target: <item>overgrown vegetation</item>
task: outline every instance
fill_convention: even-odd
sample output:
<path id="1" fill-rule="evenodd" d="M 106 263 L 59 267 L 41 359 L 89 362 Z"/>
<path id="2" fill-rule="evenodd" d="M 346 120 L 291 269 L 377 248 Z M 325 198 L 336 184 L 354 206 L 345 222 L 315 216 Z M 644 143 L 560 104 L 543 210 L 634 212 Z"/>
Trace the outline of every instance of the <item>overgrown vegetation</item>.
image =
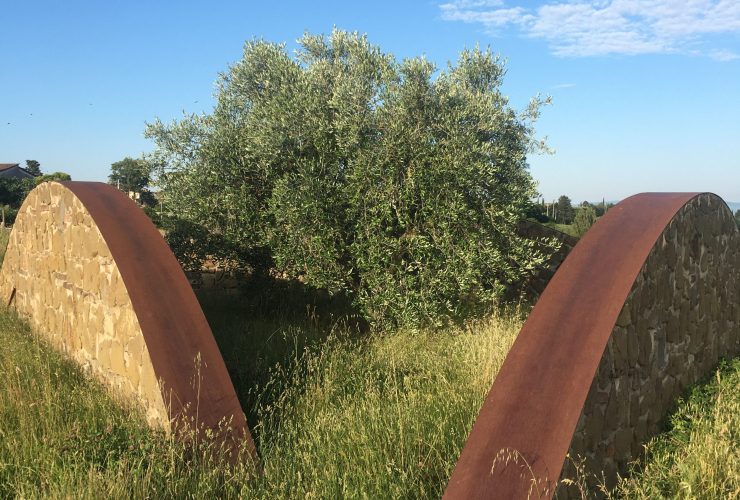
<path id="1" fill-rule="evenodd" d="M 148 430 L 137 412 L 120 406 L 78 369 L 32 335 L 27 325 L 7 312 L 1 313 L 0 379 L 6 380 L 0 399 L 0 496 L 98 498 L 102 495 L 118 498 L 217 497 L 221 498 L 392 497 L 439 497 L 467 434 L 485 395 L 521 323 L 517 316 L 497 317 L 440 335 L 432 332 L 400 331 L 392 334 L 357 336 L 350 327 L 316 317 L 312 310 L 303 319 L 259 321 L 259 303 L 245 313 L 215 324 L 215 333 L 241 396 L 258 444 L 264 474 L 256 479 L 249 468 L 230 469 L 218 465 L 208 455 Z M 210 318 L 221 317 L 224 301 L 219 299 L 219 307 L 207 312 Z"/>
<path id="2" fill-rule="evenodd" d="M 268 383 L 260 392 L 270 403 L 262 402 L 257 432 L 266 474 L 256 490 L 264 498 L 358 498 L 438 498 L 442 493 L 459 453 L 487 391 L 519 327 L 518 320 L 494 318 L 471 326 L 469 330 L 457 330 L 441 336 L 436 332 L 401 331 L 386 335 L 373 335 L 352 340 L 333 335 L 316 350 L 308 351 L 294 369 L 274 371 Z"/>
<path id="3" fill-rule="evenodd" d="M 583 206 L 578 208 L 572 224 L 574 231 L 578 237 L 582 237 L 593 225 L 597 219 L 596 211 L 591 206 Z"/>
<path id="4" fill-rule="evenodd" d="M 249 300 L 217 298 L 206 302 L 206 311 L 254 431 L 265 474 L 257 477 L 249 467 L 227 468 L 216 463 L 210 455 L 147 429 L 139 413 L 111 399 L 104 389 L 33 335 L 27 325 L 8 312 L 0 312 L 0 379 L 4 381 L 0 399 L 0 496 L 98 498 L 103 495 L 115 498 L 217 497 L 222 498 L 390 497 L 416 498 L 439 497 L 484 397 L 522 322 L 517 314 L 500 315 L 446 332 L 403 330 L 387 334 L 355 335 L 355 327 L 322 315 L 337 305 L 317 300 L 301 319 L 296 304 L 282 304 L 283 319 L 260 319 L 265 309 L 274 310 L 268 296 Z M 713 382 L 697 389 L 672 419 L 673 430 L 650 443 L 647 461 L 611 495 L 638 498 L 674 497 L 697 498 L 730 498 L 738 493 L 738 432 L 740 428 L 740 359 L 726 365 Z M 243 314 L 225 316 L 230 309 Z"/>
<path id="5" fill-rule="evenodd" d="M 669 430 L 651 441 L 646 447 L 646 459 L 637 466 L 632 476 L 622 480 L 614 496 L 633 498 L 692 498 L 719 499 L 740 498 L 740 357 L 731 361 L 723 363 L 711 379 L 702 385 L 697 385 L 686 400 L 679 402 L 677 411 L 671 417 Z"/>
<path id="6" fill-rule="evenodd" d="M 245 467 L 227 468 L 214 460 L 214 454 L 207 451 L 214 445 L 188 446 L 149 429 L 139 412 L 113 400 L 105 389 L 83 374 L 82 370 L 34 336 L 26 323 L 7 310 L 0 310 L 0 378 L 2 385 L 0 392 L 0 498 L 172 498 L 237 497 L 253 471 Z"/>
<path id="7" fill-rule="evenodd" d="M 532 125 L 544 101 L 536 97 L 523 112 L 514 111 L 501 91 L 505 71 L 502 61 L 488 50 L 463 50 L 457 62 L 438 72 L 433 64 L 421 57 L 398 61 L 357 34 L 334 30 L 329 37 L 304 35 L 294 58 L 282 46 L 259 40 L 246 43 L 243 58 L 228 69 L 219 82 L 213 114 L 188 117 L 168 125 L 156 121 L 145 133 L 157 143 L 151 162 L 164 168 L 160 176 L 165 208 L 172 216 L 169 242 L 183 262 L 198 265 L 207 255 L 264 272 L 273 271 L 331 293 L 349 295 L 368 320 L 382 326 L 436 324 L 480 311 L 544 260 L 540 245 L 517 236 L 516 227 L 535 194 L 535 184 L 528 171 L 526 153 L 542 145 L 534 141 Z"/>

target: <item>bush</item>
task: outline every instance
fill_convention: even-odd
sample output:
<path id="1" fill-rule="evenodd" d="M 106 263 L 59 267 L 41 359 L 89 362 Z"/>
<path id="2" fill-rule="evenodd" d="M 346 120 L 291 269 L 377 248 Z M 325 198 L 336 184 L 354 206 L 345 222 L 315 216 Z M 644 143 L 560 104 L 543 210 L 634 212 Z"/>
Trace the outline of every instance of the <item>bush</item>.
<path id="1" fill-rule="evenodd" d="M 596 211 L 591 206 L 584 206 L 576 209 L 576 214 L 573 221 L 574 229 L 578 237 L 583 236 L 593 225 L 597 219 Z"/>
<path id="2" fill-rule="evenodd" d="M 368 318 L 378 323 L 417 324 L 478 311 L 539 264 L 544 256 L 516 234 L 516 223 L 524 214 L 535 191 L 525 154 L 534 146 L 532 124 L 543 101 L 537 97 L 522 114 L 514 111 L 500 90 L 505 70 L 501 61 L 490 52 L 477 49 L 462 52 L 457 63 L 440 72 L 422 57 L 397 62 L 358 34 L 334 30 L 329 37 L 305 35 L 294 60 L 282 46 L 258 40 L 246 43 L 243 57 L 219 80 L 216 107 L 211 115 L 187 117 L 168 126 L 158 121 L 147 127 L 147 135 L 157 143 L 150 163 L 164 166 L 160 181 L 166 207 L 183 223 L 207 229 L 212 241 L 196 249 L 185 245 L 192 258 L 228 251 L 235 260 L 257 269 L 273 266 L 281 273 L 317 288 L 350 295 Z"/>
<path id="3" fill-rule="evenodd" d="M 0 177 L 0 205 L 9 205 L 11 208 L 18 209 L 27 195 L 34 188 L 34 179 L 25 179 L 6 177 Z"/>
<path id="4" fill-rule="evenodd" d="M 71 181 L 71 176 L 64 172 L 55 172 L 50 174 L 46 174 L 36 177 L 33 181 L 36 186 L 44 182 L 63 181 Z"/>

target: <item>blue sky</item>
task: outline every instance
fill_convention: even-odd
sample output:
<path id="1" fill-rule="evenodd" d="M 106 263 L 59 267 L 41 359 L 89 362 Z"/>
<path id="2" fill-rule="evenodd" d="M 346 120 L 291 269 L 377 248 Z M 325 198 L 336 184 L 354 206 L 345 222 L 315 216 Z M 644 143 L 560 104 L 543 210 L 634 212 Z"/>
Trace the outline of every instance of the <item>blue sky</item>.
<path id="1" fill-rule="evenodd" d="M 64 170 L 78 180 L 105 180 L 112 162 L 150 150 L 153 145 L 143 138 L 144 123 L 158 117 L 168 122 L 186 112 L 207 112 L 213 105 L 212 93 L 218 73 L 240 58 L 244 41 L 256 37 L 286 43 L 290 50 L 304 31 L 327 33 L 334 27 L 367 33 L 370 41 L 401 58 L 423 54 L 442 67 L 465 47 L 489 45 L 509 60 L 504 91 L 519 109 L 537 92 L 554 97 L 537 125 L 538 135 L 547 137 L 556 154 L 530 157 L 531 170 L 547 200 L 565 193 L 575 200 L 619 199 L 640 191 L 713 191 L 729 201 L 740 201 L 740 0 L 554 0 L 543 2 L 504 0 L 457 0 L 406 2 L 189 2 L 89 1 L 45 2 L 0 0 L 0 162 L 41 161 L 43 171 Z"/>

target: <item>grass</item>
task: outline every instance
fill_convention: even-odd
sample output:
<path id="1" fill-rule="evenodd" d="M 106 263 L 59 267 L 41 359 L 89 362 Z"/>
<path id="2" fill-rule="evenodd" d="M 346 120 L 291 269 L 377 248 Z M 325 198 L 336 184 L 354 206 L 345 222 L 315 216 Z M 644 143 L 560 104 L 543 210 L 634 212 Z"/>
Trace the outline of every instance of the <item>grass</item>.
<path id="1" fill-rule="evenodd" d="M 0 265 L 2 264 L 6 252 L 10 234 L 11 228 L 6 227 L 2 227 L 0 230 Z"/>
<path id="2" fill-rule="evenodd" d="M 635 466 L 632 475 L 620 482 L 614 496 L 630 498 L 677 498 L 740 499 L 740 357 L 723 363 L 713 376 L 703 384 L 695 386 L 688 397 L 679 403 L 677 409 L 671 417 L 669 430 L 652 440 L 646 447 L 646 458 Z"/>
<path id="3" fill-rule="evenodd" d="M 344 306 L 299 289 L 281 290 L 282 300 L 255 290 L 245 298 L 205 296 L 201 298 L 256 438 L 264 472 L 257 477 L 249 467 L 224 468 L 209 453 L 148 429 L 137 410 L 111 398 L 107 391 L 35 336 L 27 324 L 8 311 L 0 311 L 0 379 L 4 383 L 0 396 L 0 497 L 161 498 L 320 498 L 328 497 L 427 498 L 440 496 L 486 393 L 522 322 L 518 311 L 494 314 L 485 320 L 439 332 L 406 330 L 388 333 L 371 333 L 357 320 L 340 312 Z M 610 496 L 634 498 L 676 497 L 731 498 L 739 496 L 740 359 L 723 366 L 709 384 L 697 388 L 672 418 L 672 430 L 649 444 L 647 456 Z"/>
<path id="4" fill-rule="evenodd" d="M 359 321 L 334 313 L 336 304 L 313 300 L 307 310 L 300 300 L 284 300 L 295 295 L 295 290 L 276 302 L 247 293 L 248 299 L 201 297 L 206 311 L 255 435 L 265 474 L 253 484 L 249 494 L 261 498 L 352 497 L 389 498 L 404 497 L 423 498 L 440 496 L 483 399 L 522 323 L 518 313 L 497 314 L 479 322 L 441 332 L 404 330 L 386 334 L 368 332 Z"/>
<path id="5" fill-rule="evenodd" d="M 27 324 L 10 311 L 4 310 L 0 312 L 0 378 L 2 385 L 0 392 L 0 498 L 149 498 L 236 497 L 252 471 L 241 467 L 233 469 L 221 467 L 207 450 L 185 445 L 160 433 L 149 430 L 138 411 L 112 398 L 104 388 L 85 375 L 80 368 L 67 360 L 34 335 Z"/>
<path id="6" fill-rule="evenodd" d="M 551 228 L 569 235 L 577 238 L 581 238 L 580 237 L 576 230 L 574 225 L 568 224 L 561 224 L 553 222 L 546 222 L 544 225 Z"/>
<path id="7" fill-rule="evenodd" d="M 266 388 L 266 394 L 279 395 L 269 405 L 263 405 L 257 430 L 265 469 L 262 487 L 265 497 L 354 497 L 387 498 L 440 496 L 483 399 L 518 330 L 518 321 L 494 318 L 467 331 L 450 332 L 440 335 L 428 332 L 400 332 L 352 341 L 332 337 L 292 372 L 276 373 Z"/>
<path id="8" fill-rule="evenodd" d="M 315 303 L 301 314 L 288 306 L 270 321 L 260 317 L 259 304 L 230 299 L 203 299 L 249 418 L 258 446 L 265 474 L 256 478 L 249 468 L 222 468 L 205 454 L 148 429 L 136 410 L 110 398 L 105 390 L 35 336 L 26 324 L 8 311 L 0 312 L 0 378 L 5 384 L 0 399 L 0 496 L 47 497 L 179 498 L 184 497 L 259 498 L 374 497 L 439 497 L 484 397 L 522 322 L 516 314 L 496 315 L 487 320 L 445 332 L 401 331 L 389 334 L 370 333 L 354 322 L 329 315 L 319 317 L 320 303 Z M 227 316 L 230 309 L 241 313 Z"/>

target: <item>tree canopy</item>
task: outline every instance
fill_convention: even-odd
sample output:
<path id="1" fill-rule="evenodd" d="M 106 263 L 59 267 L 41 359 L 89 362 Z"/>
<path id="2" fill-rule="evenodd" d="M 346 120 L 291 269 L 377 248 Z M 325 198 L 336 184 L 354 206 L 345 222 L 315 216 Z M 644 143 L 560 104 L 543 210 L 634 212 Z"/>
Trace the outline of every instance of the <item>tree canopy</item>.
<path id="1" fill-rule="evenodd" d="M 207 255 L 263 271 L 271 269 L 315 287 L 350 295 L 368 318 L 377 323 L 418 324 L 480 310 L 545 259 L 532 242 L 517 236 L 516 225 L 537 192 L 526 161 L 526 153 L 542 145 L 534 139 L 532 125 L 544 100 L 535 97 L 524 111 L 516 112 L 501 91 L 505 69 L 501 60 L 489 50 L 466 50 L 442 71 L 422 57 L 398 61 L 356 33 L 335 30 L 328 36 L 304 35 L 293 58 L 283 46 L 256 39 L 245 44 L 243 56 L 218 81 L 215 108 L 211 114 L 187 116 L 168 125 L 158 120 L 147 126 L 146 134 L 157 146 L 149 160 L 158 165 L 165 208 L 173 217 L 168 238 L 181 260 L 195 265 Z"/>
<path id="2" fill-rule="evenodd" d="M 556 222 L 563 224 L 572 224 L 575 213 L 571 200 L 568 196 L 563 195 L 559 197 L 556 207 Z"/>
<path id="3" fill-rule="evenodd" d="M 583 206 L 577 209 L 573 222 L 574 229 L 578 236 L 579 237 L 583 236 L 597 220 L 597 214 L 595 209 L 592 206 L 589 205 Z"/>
<path id="4" fill-rule="evenodd" d="M 62 172 L 57 171 L 50 174 L 43 174 L 38 177 L 34 178 L 34 184 L 38 185 L 44 182 L 51 181 L 70 181 L 71 177 L 68 173 Z"/>
<path id="5" fill-rule="evenodd" d="M 33 188 L 35 186 L 34 179 L 26 179 L 7 177 L 0 177 L 0 205 L 7 205 L 13 208 L 19 208 L 26 196 Z"/>
<path id="6" fill-rule="evenodd" d="M 131 191 L 136 192 L 140 192 L 146 188 L 150 183 L 151 177 L 151 169 L 149 163 L 141 159 L 135 159 L 128 157 L 111 165 L 111 172 L 108 177 L 109 183 L 118 187 L 122 190 L 127 192 Z"/>
<path id="7" fill-rule="evenodd" d="M 25 170 L 31 174 L 35 176 L 39 176 L 43 174 L 42 173 L 40 169 L 40 164 L 38 161 L 34 160 L 26 160 L 26 165 Z"/>

